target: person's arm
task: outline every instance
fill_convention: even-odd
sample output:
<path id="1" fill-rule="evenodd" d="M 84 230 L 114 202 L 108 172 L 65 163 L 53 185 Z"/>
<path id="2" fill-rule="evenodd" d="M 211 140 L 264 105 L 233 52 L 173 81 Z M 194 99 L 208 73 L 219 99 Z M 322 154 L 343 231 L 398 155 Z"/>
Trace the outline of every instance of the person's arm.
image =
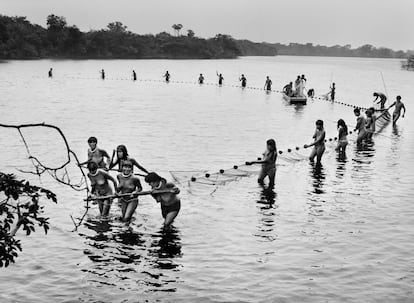
<path id="1" fill-rule="evenodd" d="M 131 158 L 130 159 L 131 163 L 132 161 L 133 166 L 135 166 L 139 169 L 147 174 L 149 173 L 145 168 L 138 163 L 135 159 Z"/>
<path id="2" fill-rule="evenodd" d="M 179 194 L 180 192 L 179 188 L 174 185 L 176 184 L 170 183 L 166 183 L 165 188 L 166 186 L 166 189 L 172 190 L 174 194 Z"/>
<path id="3" fill-rule="evenodd" d="M 136 179 L 136 192 L 141 192 L 143 188 L 142 187 L 140 180 L 137 178 Z"/>
<path id="4" fill-rule="evenodd" d="M 385 110 L 388 110 L 397 104 L 395 103 L 397 102 L 394 102 Z"/>
<path id="5" fill-rule="evenodd" d="M 109 164 L 110 157 L 109 155 L 105 150 L 101 149 L 99 149 L 100 153 L 103 158 L 106 158 L 106 162 L 105 159 L 103 161 L 105 165 L 105 169 Z"/>
<path id="6" fill-rule="evenodd" d="M 109 166 L 108 164 L 109 169 L 111 169 L 116 166 L 119 162 L 119 159 L 115 150 L 113 150 L 113 153 L 111 159 L 110 157 Z M 115 160 L 117 161 L 113 162 L 115 158 L 117 159 Z"/>
<path id="7" fill-rule="evenodd" d="M 246 162 L 246 165 L 259 164 L 261 164 L 270 163 L 272 158 L 272 154 L 268 154 L 261 160 L 254 161 L 248 162 Z M 276 154 L 277 156 L 277 153 Z"/>
<path id="8" fill-rule="evenodd" d="M 106 179 L 111 181 L 113 183 L 115 191 L 117 192 L 118 190 L 118 186 L 116 181 L 111 175 L 104 171 L 102 171 L 102 172 Z"/>
<path id="9" fill-rule="evenodd" d="M 404 113 L 402 115 L 403 119 L 406 112 L 406 109 L 404 104 L 402 104 L 402 108 L 404 111 Z"/>
<path id="10" fill-rule="evenodd" d="M 88 160 L 87 160 L 83 162 L 79 163 L 79 166 L 85 165 L 86 164 L 92 160 L 92 154 L 89 149 L 87 155 Z"/>
<path id="11" fill-rule="evenodd" d="M 314 142 L 308 145 L 306 145 L 303 147 L 307 148 L 315 145 L 319 143 L 324 141 L 325 137 L 325 131 L 323 131 L 319 134 L 320 135 L 316 137 Z"/>

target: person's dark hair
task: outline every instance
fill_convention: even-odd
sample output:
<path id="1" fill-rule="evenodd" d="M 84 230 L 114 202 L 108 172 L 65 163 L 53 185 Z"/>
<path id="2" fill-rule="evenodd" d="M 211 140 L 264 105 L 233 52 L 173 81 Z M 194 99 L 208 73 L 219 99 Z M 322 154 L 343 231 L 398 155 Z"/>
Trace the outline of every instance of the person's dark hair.
<path id="1" fill-rule="evenodd" d="M 99 168 L 98 167 L 98 166 L 96 162 L 90 161 L 87 163 L 87 166 L 88 170 L 93 171 Z"/>
<path id="2" fill-rule="evenodd" d="M 355 108 L 354 111 L 354 113 L 356 113 L 360 114 L 360 109 L 359 108 Z"/>
<path id="3" fill-rule="evenodd" d="M 86 141 L 89 143 L 94 143 L 92 142 L 97 143 L 97 138 L 93 136 L 92 137 L 88 137 L 90 138 Z"/>
<path id="4" fill-rule="evenodd" d="M 343 119 L 339 119 L 337 123 L 337 126 L 339 129 L 340 125 L 343 129 L 346 135 L 348 135 L 348 128 L 344 120 Z"/>
<path id="5" fill-rule="evenodd" d="M 397 100 L 401 100 L 401 96 L 399 94 L 396 98 Z"/>
<path id="6" fill-rule="evenodd" d="M 373 96 L 378 96 L 378 94 L 379 93 L 375 92 L 374 91 Z"/>
<path id="7" fill-rule="evenodd" d="M 321 121 L 320 119 L 316 121 L 316 125 L 319 125 L 323 127 L 324 124 L 322 119 Z"/>
<path id="8" fill-rule="evenodd" d="M 129 160 L 125 160 L 124 162 L 123 160 L 122 167 L 126 166 L 131 167 L 133 167 L 133 165 L 131 161 Z"/>
<path id="9" fill-rule="evenodd" d="M 123 157 L 122 161 L 123 160 L 127 159 L 128 155 L 128 153 L 127 149 L 125 145 L 118 145 L 117 147 L 117 151 L 119 150 L 123 152 Z"/>
<path id="10" fill-rule="evenodd" d="M 164 179 L 156 173 L 155 172 L 151 172 L 146 176 L 145 177 L 145 182 L 148 183 L 161 181 Z"/>
<path id="11" fill-rule="evenodd" d="M 266 144 L 271 147 L 273 152 L 276 151 L 276 143 L 274 139 L 271 139 L 267 140 Z"/>

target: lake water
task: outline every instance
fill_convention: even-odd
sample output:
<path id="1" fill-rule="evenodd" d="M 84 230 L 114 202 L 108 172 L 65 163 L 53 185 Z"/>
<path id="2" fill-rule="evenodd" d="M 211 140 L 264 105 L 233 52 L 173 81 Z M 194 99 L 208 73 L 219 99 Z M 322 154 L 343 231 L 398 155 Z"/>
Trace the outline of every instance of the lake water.
<path id="1" fill-rule="evenodd" d="M 86 160 L 87 138 L 92 135 L 98 138 L 100 147 L 110 152 L 119 144 L 125 144 L 134 158 L 149 170 L 157 171 L 171 181 L 170 171 L 202 170 L 215 171 L 253 160 L 264 152 L 266 139 L 274 138 L 281 151 L 311 143 L 315 119 L 324 119 L 328 138 L 337 136 L 336 121 L 342 117 L 352 129 L 355 124 L 352 108 L 316 99 L 301 107 L 290 106 L 279 93 L 266 94 L 262 89 L 239 89 L 238 75 L 245 73 L 250 87 L 263 88 L 266 75 L 271 77 L 274 88 L 279 90 L 299 74 L 305 74 L 311 87 L 320 95 L 328 92 L 330 82 L 336 82 L 338 101 L 366 107 L 372 105 L 374 91 L 387 92 L 391 102 L 400 94 L 407 107 L 407 114 L 394 128 L 390 123 L 374 139 L 374 144 L 362 150 L 357 149 L 352 135 L 345 160 L 338 159 L 333 144 L 328 142 L 322 169 L 316 169 L 307 161 L 285 161 L 279 158 L 275 190 L 267 191 L 257 184 L 255 175 L 221 186 L 211 195 L 211 185 L 181 186 L 182 208 L 171 233 L 163 233 L 159 205 L 150 197 L 142 197 L 130 229 L 124 228 L 116 219 L 100 223 L 96 207 L 90 210 L 84 224 L 74 233 L 70 216 L 79 217 L 83 212 L 85 195 L 58 184 L 46 176 L 40 180 L 16 171 L 16 167 L 31 169 L 25 149 L 16 131 L 0 128 L 0 169 L 34 181 L 58 193 L 58 204 L 44 202 L 52 227 L 47 236 L 41 231 L 27 237 L 19 231 L 23 249 L 15 264 L 0 270 L 0 302 L 343 302 L 412 302 L 414 298 L 414 205 L 411 200 L 414 193 L 414 123 L 412 112 L 414 73 L 400 70 L 399 60 L 350 58 L 278 57 L 248 57 L 235 60 L 161 60 L 9 61 L 0 63 L 0 122 L 12 124 L 45 122 L 60 126 L 72 147 L 82 160 Z M 36 129 L 24 131 L 32 153 L 48 164 L 61 163 L 65 157 L 62 142 L 54 132 Z M 217 83 L 216 71 L 223 73 L 225 86 L 195 84 L 199 73 L 203 73 L 209 83 Z M 144 80 L 160 80 L 167 69 L 172 74 L 171 83 Z M 132 69 L 136 70 L 139 81 L 130 81 Z M 78 180 L 80 174 L 72 167 L 72 181 Z M 112 212 L 115 217 L 121 212 L 114 202 Z M 99 72 L 104 67 L 107 79 L 102 82 Z M 50 80 L 46 74 L 51 66 L 55 76 Z M 298 153 L 303 157 L 311 151 L 300 149 Z"/>

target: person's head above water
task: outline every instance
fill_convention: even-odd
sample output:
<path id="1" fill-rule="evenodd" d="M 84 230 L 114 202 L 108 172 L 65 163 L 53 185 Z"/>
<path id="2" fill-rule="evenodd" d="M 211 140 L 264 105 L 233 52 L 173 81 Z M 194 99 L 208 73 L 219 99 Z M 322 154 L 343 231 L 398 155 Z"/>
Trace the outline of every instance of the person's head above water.
<path id="1" fill-rule="evenodd" d="M 401 96 L 399 94 L 396 98 L 397 101 L 400 101 L 401 100 Z"/>
<path id="2" fill-rule="evenodd" d="M 94 172 L 98 169 L 98 165 L 94 162 L 93 161 L 89 161 L 87 164 L 87 167 L 90 172 Z"/>
<path id="3" fill-rule="evenodd" d="M 128 153 L 127 149 L 125 145 L 118 145 L 117 148 L 117 154 L 118 158 L 123 159 L 127 159 L 128 155 Z"/>
<path id="4" fill-rule="evenodd" d="M 97 143 L 97 138 L 93 136 L 92 136 L 88 138 L 87 142 L 90 143 Z"/>
<path id="5" fill-rule="evenodd" d="M 323 128 L 324 122 L 323 124 L 323 120 L 318 119 L 315 123 L 318 128 Z"/>
<path id="6" fill-rule="evenodd" d="M 145 178 L 145 182 L 152 186 L 152 187 L 157 186 L 164 180 L 165 182 L 165 179 L 164 179 L 156 173 L 154 172 L 150 172 Z"/>
<path id="7" fill-rule="evenodd" d="M 266 143 L 267 146 L 270 151 L 276 151 L 276 143 L 274 139 L 268 139 Z"/>
<path id="8" fill-rule="evenodd" d="M 360 114 L 360 109 L 358 108 L 356 108 L 353 110 L 355 115 L 359 116 Z"/>

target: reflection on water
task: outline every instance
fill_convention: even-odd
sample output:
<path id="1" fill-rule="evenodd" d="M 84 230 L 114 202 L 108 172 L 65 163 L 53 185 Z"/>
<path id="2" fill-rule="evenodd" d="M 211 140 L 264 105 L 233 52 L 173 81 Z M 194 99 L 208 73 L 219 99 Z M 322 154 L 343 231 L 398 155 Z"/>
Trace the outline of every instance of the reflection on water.
<path id="1" fill-rule="evenodd" d="M 324 186 L 325 177 L 325 172 L 322 164 L 314 163 L 310 162 L 310 174 L 312 178 L 313 193 L 317 194 L 321 194 L 325 193 Z"/>
<path id="2" fill-rule="evenodd" d="M 168 271 L 180 271 L 180 264 L 176 259 L 182 257 L 180 233 L 178 229 L 174 227 L 167 231 L 160 229 L 154 232 L 137 231 L 137 226 L 133 223 L 127 226 L 120 222 L 107 220 L 100 220 L 89 218 L 85 223 L 87 230 L 86 234 L 81 234 L 89 248 L 83 251 L 92 263 L 86 264 L 82 270 L 88 273 L 87 281 L 99 285 L 109 283 L 123 289 L 133 290 L 141 293 L 149 291 L 176 291 L 175 285 L 178 281 L 177 275 L 173 274 L 169 275 Z"/>
<path id="3" fill-rule="evenodd" d="M 261 240 L 268 241 L 272 241 L 276 240 L 277 236 L 274 231 L 275 225 L 275 220 L 276 212 L 275 212 L 278 207 L 275 203 L 276 202 L 277 194 L 272 188 L 268 188 L 261 186 L 262 189 L 260 193 L 260 200 L 257 201 L 259 213 L 258 223 L 257 227 L 258 231 L 255 235 L 257 237 Z"/>

